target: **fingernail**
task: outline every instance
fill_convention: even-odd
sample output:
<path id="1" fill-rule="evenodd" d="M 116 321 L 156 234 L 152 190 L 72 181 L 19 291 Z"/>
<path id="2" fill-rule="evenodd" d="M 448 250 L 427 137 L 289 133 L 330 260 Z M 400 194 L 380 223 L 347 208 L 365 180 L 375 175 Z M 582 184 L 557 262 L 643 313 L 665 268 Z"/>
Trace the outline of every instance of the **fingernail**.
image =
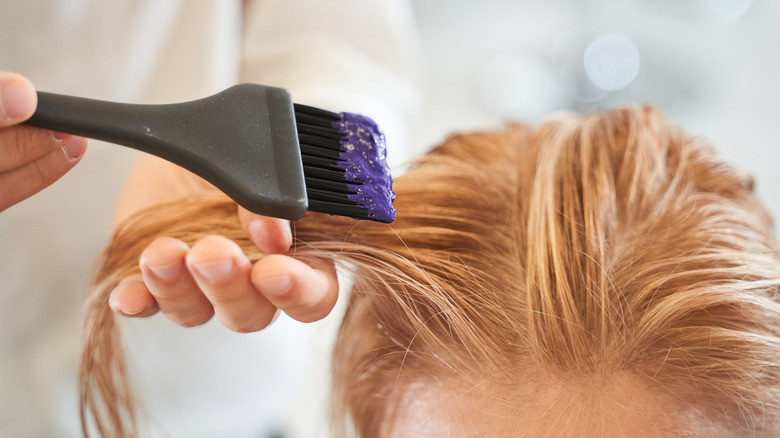
<path id="1" fill-rule="evenodd" d="M 235 264 L 233 260 L 229 258 L 210 262 L 195 264 L 193 266 L 198 272 L 200 274 L 211 282 L 217 282 L 228 277 L 233 270 Z"/>
<path id="2" fill-rule="evenodd" d="M 19 80 L 13 80 L 2 87 L 0 94 L 2 105 L 2 111 L 6 119 L 14 119 L 29 116 L 35 111 L 36 102 L 34 90 L 27 84 Z"/>
<path id="3" fill-rule="evenodd" d="M 143 312 L 152 306 L 150 305 L 147 306 L 140 309 L 131 309 L 124 307 L 120 307 L 121 312 L 129 316 L 137 315 Z"/>
<path id="4" fill-rule="evenodd" d="M 56 131 L 52 131 L 52 134 L 55 139 L 59 141 L 65 140 L 70 138 L 73 135 Z"/>
<path id="5" fill-rule="evenodd" d="M 74 138 L 62 147 L 63 150 L 72 161 L 76 161 L 82 157 L 86 149 L 86 142 L 79 138 Z"/>
<path id="6" fill-rule="evenodd" d="M 147 265 L 148 269 L 157 277 L 164 280 L 171 280 L 178 277 L 182 271 L 183 263 L 179 261 L 166 265 L 159 265 L 157 266 Z"/>
<path id="7" fill-rule="evenodd" d="M 123 314 L 129 316 L 137 315 L 147 310 L 154 304 L 154 300 L 146 300 L 134 294 L 122 293 L 124 288 L 131 286 L 133 282 L 127 282 L 119 285 L 111 294 L 109 298 L 109 304 L 110 308 Z"/>
<path id="8" fill-rule="evenodd" d="M 262 279 L 256 286 L 264 293 L 273 295 L 280 294 L 289 291 L 292 281 L 290 274 L 284 274 Z"/>

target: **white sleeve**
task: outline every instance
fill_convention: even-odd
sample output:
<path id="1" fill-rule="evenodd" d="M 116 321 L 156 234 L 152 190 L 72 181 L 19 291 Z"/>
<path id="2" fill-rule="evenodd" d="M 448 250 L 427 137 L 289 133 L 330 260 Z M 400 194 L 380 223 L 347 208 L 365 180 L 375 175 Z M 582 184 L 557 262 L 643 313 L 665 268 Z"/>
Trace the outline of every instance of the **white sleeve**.
<path id="1" fill-rule="evenodd" d="M 374 119 L 385 133 L 388 145 L 388 158 L 392 168 L 410 159 L 409 125 L 419 110 L 422 67 L 422 53 L 409 3 L 397 0 L 342 0 L 338 1 L 310 0 L 250 0 L 246 11 L 241 80 L 286 88 L 292 93 L 294 101 L 338 112 L 345 111 L 361 113 Z"/>
<path id="2" fill-rule="evenodd" d="M 387 140 L 389 164 L 395 173 L 411 159 L 410 135 L 411 123 L 418 114 L 421 101 L 422 52 L 409 3 L 401 0 L 250 0 L 246 11 L 241 73 L 241 80 L 286 88 L 290 91 L 295 102 L 339 112 L 355 112 L 373 118 L 384 132 Z M 316 323 L 316 330 L 306 342 L 310 349 L 307 370 L 301 377 L 306 392 L 290 413 L 285 434 L 304 437 L 328 437 L 330 364 L 331 351 L 346 304 L 347 278 L 340 276 L 342 286 L 337 306 L 328 317 Z"/>

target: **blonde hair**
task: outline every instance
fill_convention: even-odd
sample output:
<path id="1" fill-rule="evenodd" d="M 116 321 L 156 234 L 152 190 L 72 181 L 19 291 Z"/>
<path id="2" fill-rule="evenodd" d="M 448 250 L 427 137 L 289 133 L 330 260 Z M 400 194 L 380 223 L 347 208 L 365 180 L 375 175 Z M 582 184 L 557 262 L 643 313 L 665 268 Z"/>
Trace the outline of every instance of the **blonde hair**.
<path id="1" fill-rule="evenodd" d="M 414 382 L 438 375 L 468 376 L 493 375 L 507 382 L 520 382 L 524 369 L 583 379 L 625 372 L 682 399 L 734 431 L 772 434 L 780 416 L 780 252 L 774 242 L 771 222 L 752 191 L 752 180 L 716 159 L 710 148 L 666 123 L 653 108 L 628 108 L 584 117 L 560 116 L 535 129 L 515 124 L 501 132 L 455 135 L 425 156 L 396 183 L 398 218 L 392 226 L 313 214 L 295 225 L 296 243 L 291 253 L 303 259 L 332 259 L 351 267 L 355 284 L 334 351 L 334 402 L 336 419 L 349 421 L 360 437 L 381 436 L 396 413 L 401 394 Z M 135 435 L 132 394 L 126 379 L 114 317 L 108 306 L 108 295 L 121 279 L 138 273 L 137 260 L 147 243 L 164 234 L 192 243 L 206 230 L 235 239 L 252 258 L 262 257 L 242 234 L 232 202 L 216 193 L 143 211 L 118 230 L 107 251 L 90 300 L 82 369 L 82 412 L 91 411 L 103 436 Z"/>

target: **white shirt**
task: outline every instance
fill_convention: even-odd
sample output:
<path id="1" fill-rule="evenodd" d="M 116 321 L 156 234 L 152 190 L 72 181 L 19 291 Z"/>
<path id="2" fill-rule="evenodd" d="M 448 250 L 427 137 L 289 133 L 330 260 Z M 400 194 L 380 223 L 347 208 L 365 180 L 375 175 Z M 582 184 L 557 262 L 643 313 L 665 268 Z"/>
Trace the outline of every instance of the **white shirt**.
<path id="1" fill-rule="evenodd" d="M 375 119 L 387 134 L 390 162 L 395 166 L 408 160 L 408 123 L 418 105 L 420 56 L 408 3 L 396 0 L 267 0 L 247 3 L 246 14 L 239 0 L 29 0 L 1 8 L 0 69 L 26 74 L 40 90 L 125 102 L 168 103 L 205 97 L 240 81 L 287 87 L 295 101 L 334 110 L 359 112 Z M 82 163 L 54 185 L 0 215 L 0 436 L 79 436 L 77 372 L 83 302 L 86 295 L 88 274 L 101 248 L 108 242 L 113 208 L 125 174 L 140 153 L 121 147 L 92 141 Z M 322 322 L 304 325 L 283 317 L 267 330 L 247 335 L 232 333 L 215 322 L 193 329 L 182 329 L 160 315 L 144 320 L 123 319 L 121 324 L 130 356 L 131 378 L 141 398 L 143 436 L 202 437 L 261 437 L 281 433 L 286 437 L 327 436 L 326 405 L 329 348 L 341 315 L 337 312 Z"/>

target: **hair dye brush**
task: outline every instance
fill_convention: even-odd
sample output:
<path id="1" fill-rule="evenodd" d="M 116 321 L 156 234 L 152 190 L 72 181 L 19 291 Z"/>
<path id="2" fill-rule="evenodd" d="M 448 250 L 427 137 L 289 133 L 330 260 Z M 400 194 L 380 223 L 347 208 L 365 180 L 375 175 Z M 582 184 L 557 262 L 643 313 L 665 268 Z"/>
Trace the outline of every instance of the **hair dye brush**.
<path id="1" fill-rule="evenodd" d="M 389 223 L 394 220 L 392 181 L 386 161 L 385 138 L 371 119 L 353 113 L 336 113 L 293 103 L 288 92 L 283 89 L 254 84 L 239 84 L 210 97 L 189 102 L 160 105 L 125 104 L 40 92 L 37 111 L 25 124 L 123 145 L 161 157 L 201 176 L 248 210 L 263 215 L 295 220 L 300 219 L 307 210 Z"/>

